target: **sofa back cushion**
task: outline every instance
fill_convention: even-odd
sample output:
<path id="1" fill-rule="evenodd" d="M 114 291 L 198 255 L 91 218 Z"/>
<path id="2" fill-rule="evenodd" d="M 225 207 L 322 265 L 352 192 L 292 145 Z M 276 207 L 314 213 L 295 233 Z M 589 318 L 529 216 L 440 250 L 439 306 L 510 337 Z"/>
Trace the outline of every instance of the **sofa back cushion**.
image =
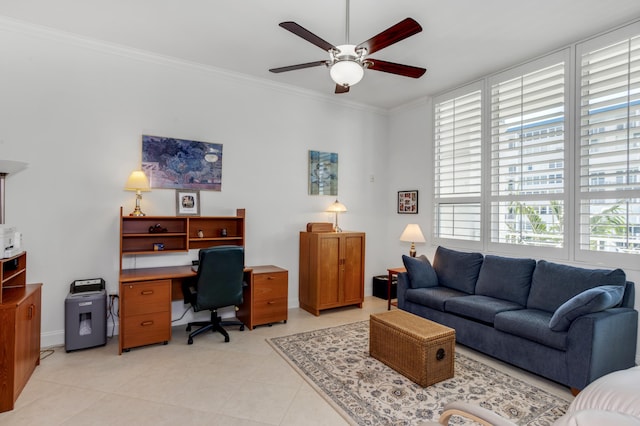
<path id="1" fill-rule="evenodd" d="M 537 264 L 533 274 L 531 288 L 527 302 L 527 308 L 538 309 L 553 313 L 561 305 L 576 295 L 588 289 L 604 285 L 616 285 L 625 286 L 626 278 L 624 271 L 620 269 L 609 270 L 599 269 L 588 269 L 558 264 L 541 260 Z"/>
<path id="2" fill-rule="evenodd" d="M 485 255 L 479 274 L 475 289 L 475 294 L 488 296 L 516 303 L 522 306 L 526 305 L 531 284 L 532 276 L 536 263 L 535 259 L 517 258 L 509 258 L 490 255 Z"/>
<path id="3" fill-rule="evenodd" d="M 478 253 L 473 253 L 461 252 L 449 249 L 439 246 L 436 251 L 433 262 L 433 267 L 437 275 L 439 285 L 455 289 L 469 294 L 473 294 L 478 276 L 483 260 L 482 254 Z"/>
<path id="4" fill-rule="evenodd" d="M 424 288 L 438 286 L 438 279 L 435 272 L 426 256 L 422 255 L 418 257 L 410 257 L 402 254 L 402 260 L 408 275 L 411 288 Z"/>

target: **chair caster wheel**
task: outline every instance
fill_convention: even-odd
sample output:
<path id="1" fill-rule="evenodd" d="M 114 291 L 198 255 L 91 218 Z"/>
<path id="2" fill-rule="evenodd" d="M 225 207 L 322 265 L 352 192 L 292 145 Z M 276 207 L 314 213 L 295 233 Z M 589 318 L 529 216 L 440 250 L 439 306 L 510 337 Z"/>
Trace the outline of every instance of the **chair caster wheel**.
<path id="1" fill-rule="evenodd" d="M 193 340 L 194 339 L 190 338 L 188 340 L 188 345 L 189 345 L 193 344 Z"/>
<path id="2" fill-rule="evenodd" d="M 231 339 L 227 336 L 225 336 L 225 342 L 229 342 L 230 340 Z"/>
<path id="3" fill-rule="evenodd" d="M 190 332 L 191 331 L 191 327 L 189 324 L 186 329 L 187 332 Z"/>
<path id="4" fill-rule="evenodd" d="M 273 325 L 274 324 L 270 323 L 269 322 L 268 327 L 272 327 Z"/>
<path id="5" fill-rule="evenodd" d="M 239 329 L 240 331 L 244 331 L 245 327 L 244 325 L 245 324 L 241 325 Z"/>
<path id="6" fill-rule="evenodd" d="M 163 344 L 164 345 L 168 345 L 168 341 L 164 341 Z"/>

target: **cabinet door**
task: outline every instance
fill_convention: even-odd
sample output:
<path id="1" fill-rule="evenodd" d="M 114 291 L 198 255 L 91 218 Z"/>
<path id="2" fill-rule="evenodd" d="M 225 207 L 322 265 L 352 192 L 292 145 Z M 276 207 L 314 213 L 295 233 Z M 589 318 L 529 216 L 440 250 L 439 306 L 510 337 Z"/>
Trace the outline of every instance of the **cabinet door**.
<path id="1" fill-rule="evenodd" d="M 340 286 L 340 279 L 342 271 L 342 258 L 341 253 L 342 247 L 341 243 L 342 237 L 338 234 L 318 234 L 318 260 L 316 282 L 318 286 L 318 308 L 335 305 L 341 302 L 343 298 Z"/>
<path id="2" fill-rule="evenodd" d="M 27 382 L 39 361 L 40 339 L 40 289 L 38 288 L 18 306 L 16 311 L 15 362 L 15 384 L 14 395 L 18 396 Z"/>
<path id="3" fill-rule="evenodd" d="M 364 237 L 361 235 L 344 235 L 344 264 L 343 279 L 344 303 L 357 303 L 362 302 L 363 298 L 364 256 Z"/>

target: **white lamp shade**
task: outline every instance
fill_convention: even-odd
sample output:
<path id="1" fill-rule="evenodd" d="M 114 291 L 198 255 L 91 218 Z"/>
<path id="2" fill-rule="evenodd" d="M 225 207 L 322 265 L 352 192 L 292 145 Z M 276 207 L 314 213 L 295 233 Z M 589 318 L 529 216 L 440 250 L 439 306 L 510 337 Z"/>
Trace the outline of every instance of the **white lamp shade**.
<path id="1" fill-rule="evenodd" d="M 329 212 L 333 212 L 338 213 L 347 212 L 347 209 L 345 205 L 336 200 L 335 202 L 328 207 L 326 211 Z"/>
<path id="2" fill-rule="evenodd" d="M 422 232 L 418 224 L 408 224 L 405 228 L 400 237 L 400 241 L 415 243 L 422 243 L 426 242 Z"/>
<path id="3" fill-rule="evenodd" d="M 336 84 L 344 86 L 352 86 L 361 81 L 364 75 L 364 69 L 359 63 L 349 60 L 339 61 L 332 65 L 330 69 L 330 76 Z"/>
<path id="4" fill-rule="evenodd" d="M 132 172 L 127 181 L 125 185 L 125 190 L 132 191 L 141 191 L 145 192 L 150 191 L 149 181 L 146 175 L 143 171 L 138 170 Z"/>

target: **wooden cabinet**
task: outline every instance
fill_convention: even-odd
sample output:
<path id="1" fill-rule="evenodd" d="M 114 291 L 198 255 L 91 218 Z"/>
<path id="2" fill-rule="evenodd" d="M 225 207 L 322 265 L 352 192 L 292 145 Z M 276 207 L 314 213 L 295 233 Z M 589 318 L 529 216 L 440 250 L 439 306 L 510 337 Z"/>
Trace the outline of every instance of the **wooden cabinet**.
<path id="1" fill-rule="evenodd" d="M 2 298 L 0 305 L 0 412 L 14 409 L 14 404 L 39 362 L 40 350 L 41 318 L 41 284 L 25 284 L 26 252 L 10 258 L 1 260 L 2 266 L 1 288 Z"/>
<path id="2" fill-rule="evenodd" d="M 288 271 L 273 265 L 249 267 L 253 272 L 249 275 L 252 281 L 243 291 L 243 303 L 239 308 L 236 314 L 237 318 L 245 324 L 250 330 L 258 325 L 269 324 L 281 321 L 287 322 L 288 304 Z"/>
<path id="3" fill-rule="evenodd" d="M 171 337 L 171 279 L 150 281 L 128 282 L 120 283 L 121 306 L 119 339 L 120 353 L 134 347 L 158 343 L 168 343 Z"/>
<path id="4" fill-rule="evenodd" d="M 299 296 L 300 307 L 318 316 L 321 310 L 350 305 L 357 305 L 361 308 L 364 297 L 364 269 L 365 247 L 365 234 L 360 232 L 300 232 Z"/>

